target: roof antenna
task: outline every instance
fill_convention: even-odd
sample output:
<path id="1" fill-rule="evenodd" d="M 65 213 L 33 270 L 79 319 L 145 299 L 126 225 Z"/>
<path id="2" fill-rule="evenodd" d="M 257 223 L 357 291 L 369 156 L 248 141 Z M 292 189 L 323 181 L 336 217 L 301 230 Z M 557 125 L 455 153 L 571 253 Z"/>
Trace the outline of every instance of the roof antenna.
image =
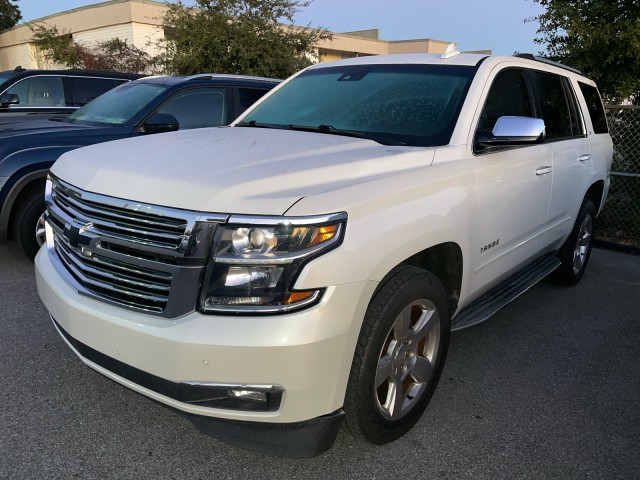
<path id="1" fill-rule="evenodd" d="M 460 55 L 460 51 L 457 50 L 456 47 L 455 43 L 449 43 L 445 51 L 440 57 L 442 59 L 447 59 L 455 56 Z"/>

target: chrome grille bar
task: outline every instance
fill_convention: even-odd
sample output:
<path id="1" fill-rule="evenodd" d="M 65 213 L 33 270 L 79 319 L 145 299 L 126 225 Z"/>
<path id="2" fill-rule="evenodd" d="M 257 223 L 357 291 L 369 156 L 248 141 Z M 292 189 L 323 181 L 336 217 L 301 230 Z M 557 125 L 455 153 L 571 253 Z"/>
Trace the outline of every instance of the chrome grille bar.
<path id="1" fill-rule="evenodd" d="M 87 278 L 102 279 L 106 282 L 116 285 L 127 286 L 144 290 L 150 290 L 167 295 L 170 289 L 171 279 L 170 273 L 164 278 L 165 282 L 154 281 L 148 278 L 144 279 L 138 279 L 135 277 L 114 272 L 95 265 L 101 263 L 100 260 L 96 261 L 89 257 L 83 257 L 71 248 L 67 242 L 58 236 L 56 236 L 56 247 L 63 252 L 64 256 L 70 260 L 83 274 Z"/>
<path id="2" fill-rule="evenodd" d="M 112 209 L 101 209 L 91 206 L 77 198 L 63 194 L 63 190 L 54 184 L 52 191 L 52 201 L 66 214 L 67 218 L 86 224 L 91 224 L 95 231 L 118 236 L 119 238 L 135 239 L 143 243 L 154 244 L 161 247 L 178 248 L 181 244 L 188 226 L 186 221 L 179 222 L 172 218 L 166 218 L 167 225 L 162 224 L 162 217 L 158 220 L 145 220 L 136 212 L 126 216 L 122 213 L 113 213 Z"/>
<path id="3" fill-rule="evenodd" d="M 55 248 L 58 255 L 67 269 L 75 278 L 82 285 L 91 289 L 95 296 L 104 297 L 122 304 L 130 306 L 134 306 L 140 309 L 155 312 L 161 312 L 165 309 L 168 298 L 165 296 L 147 293 L 131 288 L 123 288 L 113 283 L 109 283 L 85 274 L 82 268 L 77 266 L 77 262 L 75 262 L 72 255 L 66 252 L 60 246 L 60 241 Z"/>

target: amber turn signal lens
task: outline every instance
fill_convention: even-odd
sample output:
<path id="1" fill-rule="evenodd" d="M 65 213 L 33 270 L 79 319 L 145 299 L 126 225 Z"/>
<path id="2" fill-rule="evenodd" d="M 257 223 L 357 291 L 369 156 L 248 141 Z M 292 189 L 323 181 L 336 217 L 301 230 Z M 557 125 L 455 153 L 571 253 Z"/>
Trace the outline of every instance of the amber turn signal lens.
<path id="1" fill-rule="evenodd" d="M 302 291 L 292 292 L 286 295 L 283 302 L 285 304 L 293 304 L 309 298 L 313 296 L 316 291 L 312 290 L 313 291 Z"/>
<path id="2" fill-rule="evenodd" d="M 335 236 L 338 230 L 339 225 L 331 225 L 329 226 L 325 226 L 317 228 L 314 238 L 310 242 L 309 246 L 314 246 L 329 240 Z"/>

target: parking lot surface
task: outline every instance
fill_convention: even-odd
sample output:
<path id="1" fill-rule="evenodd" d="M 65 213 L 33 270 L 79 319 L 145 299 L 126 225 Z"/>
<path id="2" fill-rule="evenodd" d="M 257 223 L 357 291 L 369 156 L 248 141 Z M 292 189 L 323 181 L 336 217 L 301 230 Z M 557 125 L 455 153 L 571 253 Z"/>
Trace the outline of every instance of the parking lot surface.
<path id="1" fill-rule="evenodd" d="M 200 434 L 191 423 L 174 412 L 115 383 L 84 366 L 56 333 L 36 293 L 33 266 L 12 243 L 0 247 L 0 479 L 244 479 L 261 478 L 348 479 L 428 478 L 443 479 L 640 479 L 640 256 L 595 249 L 582 283 L 568 288 L 543 281 L 482 325 L 454 334 L 440 384 L 423 418 L 408 435 L 384 447 L 365 447 L 355 444 L 346 432 L 341 432 L 333 449 L 317 458 L 301 460 L 275 458 L 241 450 Z"/>

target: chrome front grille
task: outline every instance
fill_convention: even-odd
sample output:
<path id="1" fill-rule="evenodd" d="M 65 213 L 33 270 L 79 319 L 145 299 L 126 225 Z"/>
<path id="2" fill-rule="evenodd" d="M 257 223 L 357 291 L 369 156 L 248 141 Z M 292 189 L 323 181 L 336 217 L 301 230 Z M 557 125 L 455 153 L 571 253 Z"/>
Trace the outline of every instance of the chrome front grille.
<path id="1" fill-rule="evenodd" d="M 111 259 L 94 254 L 88 255 L 83 253 L 82 249 L 73 248 L 64 237 L 54 234 L 54 247 L 58 257 L 75 280 L 96 294 L 120 304 L 153 312 L 162 313 L 165 309 L 168 302 L 173 274 L 141 268 L 127 263 Z"/>
<path id="2" fill-rule="evenodd" d="M 227 220 L 227 216 L 174 209 L 113 198 L 84 191 L 50 175 L 45 196 L 47 207 L 47 248 L 52 259 L 67 281 L 82 294 L 104 302 L 147 313 L 173 318 L 195 310 L 201 276 L 206 262 L 215 226 Z"/>

